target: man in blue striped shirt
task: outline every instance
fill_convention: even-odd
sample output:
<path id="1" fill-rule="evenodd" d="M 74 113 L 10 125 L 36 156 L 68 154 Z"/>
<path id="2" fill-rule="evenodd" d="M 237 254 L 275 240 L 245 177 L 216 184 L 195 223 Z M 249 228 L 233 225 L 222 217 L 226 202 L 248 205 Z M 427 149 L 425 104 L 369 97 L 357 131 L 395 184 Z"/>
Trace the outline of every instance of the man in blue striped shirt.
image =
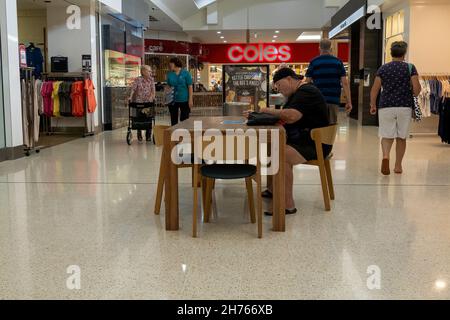
<path id="1" fill-rule="evenodd" d="M 327 39 L 323 39 L 320 43 L 320 55 L 312 60 L 306 74 L 306 81 L 311 82 L 319 89 L 324 96 L 328 105 L 330 116 L 330 124 L 337 124 L 338 115 L 341 98 L 342 89 L 343 89 L 347 100 L 346 108 L 346 112 L 350 113 L 353 107 L 351 101 L 350 87 L 345 68 L 342 61 L 336 57 L 332 55 L 331 45 L 331 41 Z"/>

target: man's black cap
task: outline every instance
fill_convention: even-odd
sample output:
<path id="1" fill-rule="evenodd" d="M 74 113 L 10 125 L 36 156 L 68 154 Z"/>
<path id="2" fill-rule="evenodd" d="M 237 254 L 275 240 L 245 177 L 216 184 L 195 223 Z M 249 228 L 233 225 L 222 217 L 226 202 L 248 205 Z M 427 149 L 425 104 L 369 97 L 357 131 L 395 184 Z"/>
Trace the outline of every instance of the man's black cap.
<path id="1" fill-rule="evenodd" d="M 273 80 L 273 83 L 275 83 L 285 78 L 290 77 L 294 78 L 295 79 L 300 79 L 300 78 L 295 72 L 295 71 L 289 68 L 283 68 L 281 69 L 275 73 Z"/>

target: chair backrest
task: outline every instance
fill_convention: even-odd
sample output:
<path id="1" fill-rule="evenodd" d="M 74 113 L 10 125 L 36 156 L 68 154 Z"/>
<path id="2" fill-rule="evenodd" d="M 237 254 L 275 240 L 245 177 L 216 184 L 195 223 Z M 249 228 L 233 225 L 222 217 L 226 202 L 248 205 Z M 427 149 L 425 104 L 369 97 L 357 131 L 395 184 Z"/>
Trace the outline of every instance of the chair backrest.
<path id="1" fill-rule="evenodd" d="M 170 128 L 170 126 L 162 125 L 157 125 L 153 127 L 155 142 L 156 146 L 160 147 L 163 146 L 164 142 L 164 131 Z"/>
<path id="2" fill-rule="evenodd" d="M 330 145 L 334 145 L 336 139 L 337 133 L 337 129 L 338 129 L 337 125 L 327 127 L 314 129 L 311 132 L 311 136 L 314 141 L 320 143 Z"/>

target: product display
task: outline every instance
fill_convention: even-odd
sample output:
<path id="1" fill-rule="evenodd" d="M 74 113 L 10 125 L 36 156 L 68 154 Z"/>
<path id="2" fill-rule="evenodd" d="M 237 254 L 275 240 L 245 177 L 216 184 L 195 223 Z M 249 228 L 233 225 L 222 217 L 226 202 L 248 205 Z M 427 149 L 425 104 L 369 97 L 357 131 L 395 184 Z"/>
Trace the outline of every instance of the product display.
<path id="1" fill-rule="evenodd" d="M 224 97 L 225 103 L 238 102 L 248 103 L 252 111 L 258 111 L 259 109 L 267 107 L 269 103 L 269 65 L 224 65 Z"/>
<path id="2" fill-rule="evenodd" d="M 116 51 L 110 50 L 105 50 L 105 82 L 107 87 L 126 87 L 130 86 L 136 78 L 140 76 L 141 58 Z"/>

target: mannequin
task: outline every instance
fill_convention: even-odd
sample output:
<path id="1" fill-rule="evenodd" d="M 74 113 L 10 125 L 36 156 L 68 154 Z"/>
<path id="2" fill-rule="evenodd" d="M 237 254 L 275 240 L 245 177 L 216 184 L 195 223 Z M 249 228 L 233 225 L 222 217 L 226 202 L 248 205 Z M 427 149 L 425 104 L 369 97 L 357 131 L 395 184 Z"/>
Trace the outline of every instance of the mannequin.
<path id="1" fill-rule="evenodd" d="M 34 75 L 36 79 L 40 79 L 43 71 L 43 63 L 44 61 L 41 49 L 35 46 L 34 42 L 30 42 L 28 47 L 27 48 L 27 63 L 29 67 L 33 67 L 35 68 L 34 73 Z"/>

